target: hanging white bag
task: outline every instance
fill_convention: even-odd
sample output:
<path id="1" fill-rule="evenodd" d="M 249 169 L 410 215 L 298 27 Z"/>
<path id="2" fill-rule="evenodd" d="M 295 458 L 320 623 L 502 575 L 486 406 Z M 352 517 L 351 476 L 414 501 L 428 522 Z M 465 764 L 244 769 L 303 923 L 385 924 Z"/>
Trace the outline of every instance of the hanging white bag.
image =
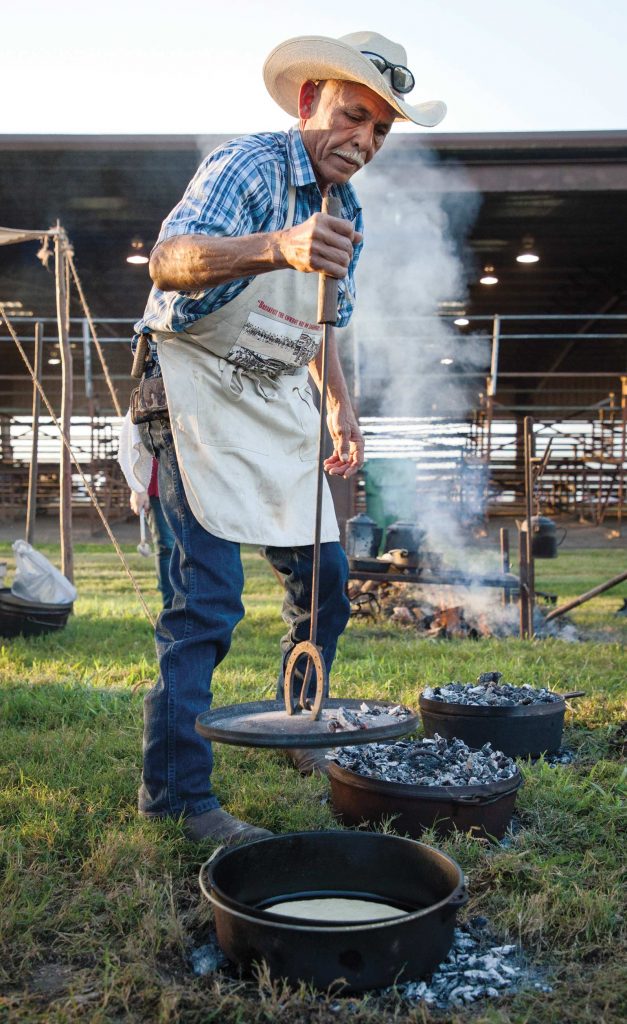
<path id="1" fill-rule="evenodd" d="M 16 540 L 12 546 L 15 555 L 16 567 L 11 593 L 15 596 L 24 600 L 44 604 L 69 604 L 76 600 L 77 590 L 68 579 L 39 552 L 24 540 Z"/>

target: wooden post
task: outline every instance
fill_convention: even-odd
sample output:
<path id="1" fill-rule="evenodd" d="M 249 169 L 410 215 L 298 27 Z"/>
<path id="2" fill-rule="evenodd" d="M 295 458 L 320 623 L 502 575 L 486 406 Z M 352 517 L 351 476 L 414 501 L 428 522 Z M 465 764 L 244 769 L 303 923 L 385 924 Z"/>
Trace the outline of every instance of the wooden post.
<path id="1" fill-rule="evenodd" d="M 37 508 L 38 447 L 38 439 L 40 408 L 41 401 L 37 386 L 33 383 L 32 412 L 32 433 L 31 456 L 29 471 L 25 537 L 28 544 L 34 545 Z M 41 382 L 44 327 L 42 321 L 37 321 L 35 325 L 35 344 L 33 370 L 37 381 Z"/>
<path id="2" fill-rule="evenodd" d="M 501 570 L 502 574 L 509 574 L 510 570 L 510 549 L 509 532 L 507 528 L 501 528 L 500 531 Z M 503 605 L 509 605 L 511 600 L 510 596 L 510 592 L 508 588 L 504 588 L 502 598 Z"/>
<path id="3" fill-rule="evenodd" d="M 534 442 L 533 427 L 534 421 L 532 416 L 526 416 L 524 423 L 525 461 L 525 489 L 526 511 L 526 568 L 528 591 L 527 597 L 528 637 L 534 637 L 534 596 L 535 582 L 534 559 L 532 546 L 533 540 L 533 527 L 532 523 L 533 511 L 533 491 L 534 487 L 533 470 Z"/>
<path id="4" fill-rule="evenodd" d="M 519 530 L 519 565 L 520 587 L 519 609 L 520 611 L 520 634 L 521 638 L 527 638 L 529 634 L 528 629 L 529 618 L 528 613 L 528 598 L 529 592 L 527 554 L 527 541 L 523 530 Z"/>
<path id="5" fill-rule="evenodd" d="M 62 373 L 61 423 L 63 434 L 70 443 L 73 389 L 72 356 L 69 340 L 69 269 L 66 254 L 67 239 L 58 221 L 55 238 L 55 264 L 57 321 Z M 70 453 L 62 444 L 60 459 L 60 531 L 62 572 L 73 583 L 72 505 L 72 470 Z"/>

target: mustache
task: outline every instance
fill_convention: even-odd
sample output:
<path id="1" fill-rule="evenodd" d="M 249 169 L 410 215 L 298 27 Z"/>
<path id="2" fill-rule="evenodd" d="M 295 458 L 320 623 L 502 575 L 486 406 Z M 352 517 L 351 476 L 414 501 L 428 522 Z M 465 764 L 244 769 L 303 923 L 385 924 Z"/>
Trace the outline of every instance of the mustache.
<path id="1" fill-rule="evenodd" d="M 356 164 L 359 169 L 363 168 L 365 161 L 359 151 L 352 151 L 340 149 L 332 151 L 334 155 L 337 155 Z"/>

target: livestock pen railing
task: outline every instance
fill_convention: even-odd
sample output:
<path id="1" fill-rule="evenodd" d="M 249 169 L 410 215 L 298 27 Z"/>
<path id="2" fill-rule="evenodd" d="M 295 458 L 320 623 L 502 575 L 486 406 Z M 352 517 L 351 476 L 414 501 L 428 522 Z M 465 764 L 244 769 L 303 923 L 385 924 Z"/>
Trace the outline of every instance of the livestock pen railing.
<path id="1" fill-rule="evenodd" d="M 422 407 L 403 417 L 382 414 L 360 416 L 368 460 L 401 459 L 414 467 L 417 495 L 443 495 L 469 519 L 477 514 L 521 514 L 523 506 L 522 420 L 530 412 L 535 418 L 536 455 L 547 463 L 535 493 L 539 509 L 567 514 L 598 523 L 612 516 L 620 520 L 627 511 L 626 474 L 627 388 L 627 317 L 615 315 L 550 315 L 471 318 L 462 329 L 453 324 L 452 317 L 438 318 L 437 337 L 454 358 L 430 358 L 433 387 L 455 382 L 456 405 L 433 412 Z M 74 414 L 70 440 L 94 489 L 112 516 L 127 514 L 128 493 L 115 460 L 121 419 L 112 414 L 111 400 L 85 319 L 71 318 L 70 337 L 74 367 Z M 12 339 L 0 331 L 0 518 L 13 518 L 23 513 L 34 438 L 30 380 L 22 364 L 11 358 Z M 132 320 L 103 318 L 94 320 L 121 408 L 126 408 L 131 384 L 129 377 Z M 47 416 L 39 416 L 37 428 L 38 509 L 54 513 L 58 505 L 58 467 L 60 446 L 57 429 Z M 43 331 L 42 384 L 55 405 L 61 392 L 55 319 L 26 317 L 13 320 L 29 358 L 34 350 L 36 321 Z M 367 345 L 356 336 L 348 346 L 348 377 L 362 409 L 367 408 L 368 397 L 375 384 L 367 375 Z M 583 374 L 562 368 L 569 355 L 582 342 L 593 344 L 608 364 L 608 352 L 616 365 Z M 464 344 L 467 337 L 485 344 L 484 366 L 464 364 Z M 78 476 L 73 477 L 73 505 L 86 510 L 90 501 Z M 429 335 L 431 317 L 414 320 L 416 347 Z M 518 367 L 509 346 L 522 346 L 533 353 Z M 527 368 L 543 363 L 545 370 Z"/>

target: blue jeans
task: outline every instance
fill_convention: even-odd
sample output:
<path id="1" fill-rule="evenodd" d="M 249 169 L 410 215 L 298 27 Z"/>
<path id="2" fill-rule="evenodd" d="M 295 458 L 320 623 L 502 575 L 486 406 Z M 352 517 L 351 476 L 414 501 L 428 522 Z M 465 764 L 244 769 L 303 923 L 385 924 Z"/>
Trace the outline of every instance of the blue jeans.
<path id="1" fill-rule="evenodd" d="M 196 521 L 186 500 L 168 421 L 158 418 L 140 426 L 143 443 L 159 462 L 158 479 L 161 506 L 175 541 L 170 564 L 170 578 L 174 593 L 172 607 L 163 610 L 156 625 L 156 643 L 160 676 L 144 701 L 143 775 L 138 800 L 140 813 L 155 817 L 197 815 L 220 806 L 211 786 L 212 745 L 195 731 L 196 716 L 210 707 L 212 701 L 211 682 L 213 670 L 228 654 L 233 630 L 244 614 L 241 596 L 244 583 L 239 544 L 214 537 Z M 284 579 L 283 617 L 289 628 L 281 643 L 283 663 L 296 642 L 309 637 L 312 546 L 294 548 L 265 548 L 265 555 Z M 324 543 L 321 550 L 318 638 L 328 672 L 334 659 L 337 641 L 349 618 L 350 606 L 345 591 L 349 566 L 339 543 Z"/>
<path id="2" fill-rule="evenodd" d="M 162 509 L 160 498 L 156 496 L 151 496 L 147 519 L 153 542 L 155 558 L 158 587 L 162 595 L 163 607 L 167 609 L 171 606 L 174 594 L 169 574 L 170 562 L 174 541 L 173 534 L 169 527 Z"/>

